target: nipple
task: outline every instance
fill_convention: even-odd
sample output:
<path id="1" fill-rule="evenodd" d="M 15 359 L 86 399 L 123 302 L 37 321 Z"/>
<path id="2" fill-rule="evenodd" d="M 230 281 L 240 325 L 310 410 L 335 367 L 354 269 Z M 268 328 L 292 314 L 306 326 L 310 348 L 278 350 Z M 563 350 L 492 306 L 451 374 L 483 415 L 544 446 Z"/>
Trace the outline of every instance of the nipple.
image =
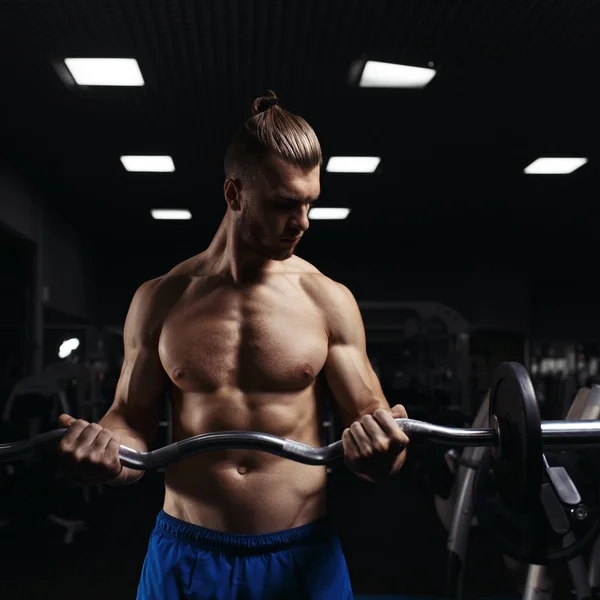
<path id="1" fill-rule="evenodd" d="M 314 379 L 315 375 L 314 370 L 311 364 L 307 362 L 301 365 L 301 375 L 306 379 Z"/>
<path id="2" fill-rule="evenodd" d="M 173 371 L 173 378 L 176 379 L 182 379 L 185 377 L 186 373 L 185 369 L 182 367 L 176 367 Z"/>

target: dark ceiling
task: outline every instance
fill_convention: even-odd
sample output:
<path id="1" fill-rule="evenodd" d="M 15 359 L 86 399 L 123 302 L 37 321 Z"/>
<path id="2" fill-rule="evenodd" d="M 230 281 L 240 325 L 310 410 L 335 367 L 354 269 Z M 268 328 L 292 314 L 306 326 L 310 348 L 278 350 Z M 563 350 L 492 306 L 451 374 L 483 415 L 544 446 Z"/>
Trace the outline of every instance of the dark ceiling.
<path id="1" fill-rule="evenodd" d="M 221 158 L 230 136 L 250 113 L 252 99 L 271 87 L 287 108 L 304 116 L 318 133 L 326 156 L 372 154 L 382 157 L 381 169 L 375 175 L 322 174 L 322 206 L 351 206 L 351 216 L 344 222 L 315 222 L 298 253 L 318 262 L 326 255 L 333 262 L 411 261 L 419 252 L 430 253 L 433 260 L 458 247 L 471 254 L 528 256 L 551 245 L 560 254 L 582 239 L 594 247 L 596 190 L 598 175 L 600 12 L 598 0 L 393 0 L 75 0 L 55 1 L 5 0 L 0 4 L 2 154 L 107 257 L 121 251 L 137 261 L 139 274 L 164 268 L 207 244 L 224 211 Z M 147 85 L 140 88 L 81 88 L 66 85 L 56 72 L 65 57 L 134 57 L 138 61 Z M 348 79 L 353 62 L 363 59 L 436 67 L 437 75 L 424 90 L 361 89 Z M 526 176 L 522 169 L 541 155 L 588 156 L 588 164 L 568 176 Z M 120 154 L 171 154 L 177 168 L 173 174 L 130 174 L 121 167 Z M 188 222 L 153 222 L 148 210 L 158 207 L 190 208 L 195 218 Z"/>

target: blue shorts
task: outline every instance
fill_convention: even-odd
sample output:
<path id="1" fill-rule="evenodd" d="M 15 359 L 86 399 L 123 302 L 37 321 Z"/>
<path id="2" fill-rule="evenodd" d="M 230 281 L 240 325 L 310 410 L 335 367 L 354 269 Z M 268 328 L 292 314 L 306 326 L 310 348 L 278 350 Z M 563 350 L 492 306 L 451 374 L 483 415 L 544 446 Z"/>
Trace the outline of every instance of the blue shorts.
<path id="1" fill-rule="evenodd" d="M 347 600 L 353 597 L 347 568 L 339 540 L 327 517 L 297 528 L 271 534 L 243 535 L 218 532 L 179 520 L 161 511 L 151 535 L 138 589 L 137 600 L 272 600 L 276 599 Z"/>

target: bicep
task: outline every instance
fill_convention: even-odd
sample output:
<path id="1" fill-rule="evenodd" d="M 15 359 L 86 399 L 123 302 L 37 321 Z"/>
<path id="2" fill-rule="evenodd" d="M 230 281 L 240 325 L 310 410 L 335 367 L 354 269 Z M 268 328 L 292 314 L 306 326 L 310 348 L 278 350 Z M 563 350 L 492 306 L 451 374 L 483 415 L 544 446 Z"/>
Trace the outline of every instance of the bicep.
<path id="1" fill-rule="evenodd" d="M 160 418 L 161 410 L 167 387 L 167 377 L 160 360 L 157 349 L 150 347 L 139 347 L 134 351 L 126 352 L 116 390 L 114 402 L 109 411 L 118 412 L 125 420 L 129 426 L 143 434 L 146 439 L 154 439 Z"/>
<path id="2" fill-rule="evenodd" d="M 377 408 L 388 408 L 379 380 L 372 367 L 365 351 L 360 347 L 348 344 L 335 344 L 330 347 L 325 367 L 326 380 L 347 425 L 364 414 L 371 413 Z"/>
<path id="3" fill-rule="evenodd" d="M 384 396 L 379 380 L 372 367 L 367 354 L 365 329 L 358 305 L 349 290 L 343 286 L 338 286 L 335 295 L 330 298 L 328 316 L 330 343 L 325 369 L 326 379 L 339 407 L 345 415 L 347 420 L 351 421 L 380 407 L 389 408 Z"/>
<path id="4" fill-rule="evenodd" d="M 153 285 L 156 282 L 148 282 L 139 289 L 133 299 L 127 316 L 124 331 L 124 358 L 113 404 L 108 412 L 116 412 L 123 417 L 129 426 L 143 434 L 148 440 L 155 436 L 159 421 L 162 403 L 167 389 L 167 377 L 159 357 L 158 346 L 162 317 L 160 307 L 155 301 Z"/>

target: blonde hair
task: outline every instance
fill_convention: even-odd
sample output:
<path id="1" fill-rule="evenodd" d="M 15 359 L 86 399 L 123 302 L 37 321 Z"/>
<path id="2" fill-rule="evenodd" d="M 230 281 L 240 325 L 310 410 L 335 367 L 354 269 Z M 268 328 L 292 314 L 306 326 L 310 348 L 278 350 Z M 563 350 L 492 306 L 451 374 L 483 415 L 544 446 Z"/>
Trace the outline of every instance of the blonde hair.
<path id="1" fill-rule="evenodd" d="M 237 177 L 244 178 L 250 175 L 248 168 L 256 167 L 260 161 L 270 155 L 280 158 L 294 165 L 304 168 L 314 168 L 322 164 L 322 154 L 319 141 L 312 127 L 301 117 L 293 114 L 282 108 L 274 91 L 268 90 L 267 95 L 255 99 L 252 106 L 253 116 L 248 119 L 237 132 L 230 143 L 225 154 L 224 165 L 226 177 Z"/>

